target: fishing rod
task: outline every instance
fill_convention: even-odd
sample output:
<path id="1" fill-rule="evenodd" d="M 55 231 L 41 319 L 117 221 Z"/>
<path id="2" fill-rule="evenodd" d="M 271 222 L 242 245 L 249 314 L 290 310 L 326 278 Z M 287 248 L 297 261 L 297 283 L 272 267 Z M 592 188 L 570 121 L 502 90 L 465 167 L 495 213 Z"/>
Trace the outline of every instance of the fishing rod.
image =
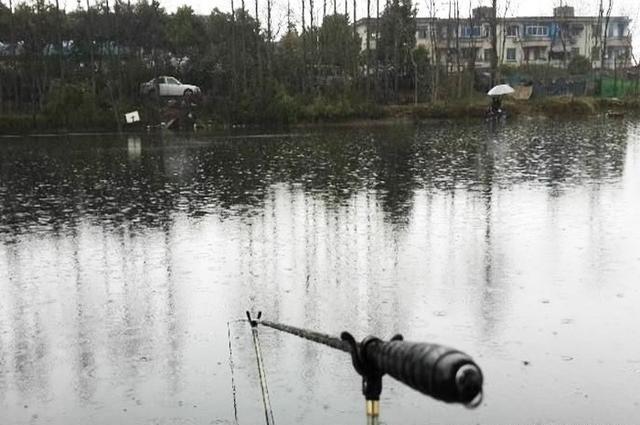
<path id="1" fill-rule="evenodd" d="M 456 349 L 432 343 L 417 343 L 404 341 L 403 335 L 397 334 L 387 342 L 371 335 L 359 342 L 348 332 L 342 332 L 339 338 L 318 332 L 261 319 L 261 311 L 254 318 L 247 310 L 246 314 L 253 332 L 257 333 L 257 329 L 260 325 L 297 336 L 350 354 L 355 371 L 362 376 L 362 391 L 366 401 L 366 414 L 370 424 L 377 423 L 380 411 L 379 401 L 382 388 L 382 377 L 387 374 L 417 391 L 438 400 L 449 403 L 459 403 L 471 408 L 478 407 L 482 400 L 483 375 L 479 367 L 470 356 Z M 259 358 L 259 368 L 262 363 Z"/>

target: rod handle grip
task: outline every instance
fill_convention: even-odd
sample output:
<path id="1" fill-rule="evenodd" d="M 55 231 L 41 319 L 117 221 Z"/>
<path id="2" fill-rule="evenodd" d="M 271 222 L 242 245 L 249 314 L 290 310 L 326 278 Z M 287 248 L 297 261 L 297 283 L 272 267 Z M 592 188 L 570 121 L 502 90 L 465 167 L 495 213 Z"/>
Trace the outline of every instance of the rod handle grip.
<path id="1" fill-rule="evenodd" d="M 458 350 L 437 344 L 425 343 L 413 343 L 400 340 L 384 341 L 377 339 L 364 344 L 363 357 L 377 370 L 383 374 L 388 374 L 397 380 L 424 394 L 448 403 L 460 403 L 472 406 L 482 393 L 483 376 L 479 367 L 470 356 Z"/>

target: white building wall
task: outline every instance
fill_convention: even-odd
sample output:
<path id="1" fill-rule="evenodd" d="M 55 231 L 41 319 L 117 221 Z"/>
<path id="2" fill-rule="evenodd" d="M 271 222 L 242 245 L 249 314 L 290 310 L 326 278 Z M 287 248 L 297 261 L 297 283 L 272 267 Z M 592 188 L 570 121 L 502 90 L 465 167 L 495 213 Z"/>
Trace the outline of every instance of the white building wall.
<path id="1" fill-rule="evenodd" d="M 600 61 L 599 57 L 592 58 L 592 51 L 595 43 L 594 28 L 597 24 L 597 17 L 572 17 L 564 18 L 542 17 L 529 17 L 525 18 L 509 18 L 498 23 L 498 57 L 502 56 L 502 64 L 517 66 L 527 63 L 527 53 L 529 49 L 538 48 L 541 54 L 537 60 L 533 59 L 535 51 L 531 50 L 528 63 L 533 64 L 544 64 L 549 63 L 553 66 L 565 66 L 569 61 L 571 56 L 576 54 L 592 59 L 592 65 L 595 69 L 600 67 Z M 613 69 L 615 56 L 620 57 L 626 51 L 631 52 L 631 37 L 629 29 L 629 19 L 625 17 L 611 17 L 607 51 L 611 53 L 610 57 L 605 63 L 605 67 Z M 482 28 L 480 36 L 472 38 L 459 36 L 459 44 L 461 48 L 474 46 L 479 49 L 476 67 L 489 67 L 489 62 L 485 57 L 485 49 L 491 49 L 490 37 L 486 36 L 487 22 L 478 23 Z M 424 22 L 424 18 L 419 18 L 417 25 L 416 38 L 416 47 L 425 47 L 429 53 L 430 57 L 434 57 L 434 48 L 430 35 L 430 24 Z M 571 34 L 572 41 L 566 41 L 564 49 L 559 39 L 551 37 L 552 27 L 560 22 L 569 32 L 572 26 L 582 26 L 582 30 Z M 549 26 L 549 34 L 539 36 L 527 34 L 527 26 Z M 447 40 L 440 35 L 438 46 L 442 53 L 446 52 L 447 47 L 454 48 L 455 43 L 452 39 L 447 46 Z M 565 47 L 568 55 L 566 60 L 558 59 L 549 59 L 549 52 L 552 50 L 559 53 L 564 51 Z M 362 43 L 362 49 L 366 49 L 366 27 L 364 22 L 358 28 Z M 517 35 L 508 35 L 507 30 L 508 26 L 518 26 Z M 464 34 L 464 28 L 469 26 L 467 21 L 463 19 L 460 26 L 459 34 Z M 375 37 L 372 33 L 371 49 L 375 48 Z M 625 27 L 621 33 L 618 23 L 624 23 Z M 619 59 L 618 66 L 628 66 L 629 63 L 623 64 Z M 439 20 L 440 25 L 446 25 L 446 20 Z"/>

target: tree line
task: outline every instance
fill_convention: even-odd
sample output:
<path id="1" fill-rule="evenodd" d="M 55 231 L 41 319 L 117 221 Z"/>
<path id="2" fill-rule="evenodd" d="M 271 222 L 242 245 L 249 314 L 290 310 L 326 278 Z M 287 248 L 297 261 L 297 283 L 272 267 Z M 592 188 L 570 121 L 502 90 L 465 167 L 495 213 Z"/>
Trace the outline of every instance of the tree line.
<path id="1" fill-rule="evenodd" d="M 79 3 L 76 10 L 67 13 L 57 2 L 52 4 L 43 0 L 14 4 L 9 0 L 9 4 L 0 3 L 0 115 L 25 114 L 35 117 L 43 115 L 63 125 L 72 125 L 75 119 L 114 121 L 127 109 L 140 104 L 139 84 L 159 75 L 173 75 L 186 82 L 199 85 L 203 90 L 202 108 L 217 120 L 225 122 L 286 121 L 293 119 L 303 106 L 320 114 L 340 114 L 382 102 L 398 101 L 403 85 L 410 88 L 414 70 L 408 55 L 415 45 L 415 8 L 410 0 L 391 0 L 381 9 L 380 0 L 375 0 L 376 17 L 367 17 L 380 31 L 374 31 L 368 24 L 365 39 L 366 49 L 361 52 L 361 38 L 349 13 L 339 13 L 335 4 L 319 23 L 311 14 L 302 14 L 302 25 L 295 25 L 291 10 L 287 15 L 287 24 L 277 38 L 272 19 L 272 0 L 267 0 L 266 23 L 257 19 L 260 6 L 258 0 L 252 4 L 231 0 L 232 13 L 215 9 L 207 16 L 198 15 L 187 5 L 170 14 L 156 1 L 140 0 L 134 3 L 122 0 Z M 313 0 L 302 0 L 301 7 L 314 8 Z M 373 9 L 371 0 L 367 0 L 369 15 Z M 74 110 L 81 110 L 84 118 L 78 116 Z M 312 18 L 305 23 L 305 15 Z"/>
<path id="2" fill-rule="evenodd" d="M 378 113 L 377 105 L 388 103 L 435 102 L 442 99 L 463 98 L 474 95 L 476 48 L 461 48 L 461 28 L 478 26 L 483 17 L 469 12 L 469 19 L 461 18 L 458 0 L 450 0 L 446 27 L 430 24 L 428 37 L 433 45 L 446 44 L 446 49 L 435 49 L 431 56 L 423 47 L 416 48 L 416 7 L 411 0 L 366 0 L 366 31 L 358 33 L 355 22 L 357 2 L 353 0 L 350 17 L 348 0 L 340 12 L 334 0 L 332 7 L 324 0 L 320 23 L 310 12 L 319 9 L 313 0 L 300 0 L 301 16 L 295 17 L 288 6 L 285 29 L 275 28 L 273 21 L 273 0 L 230 0 L 231 13 L 215 9 L 208 15 L 198 15 L 187 5 L 169 14 L 156 0 L 79 2 L 76 10 L 67 13 L 59 4 L 36 0 L 16 4 L 0 0 L 0 116 L 23 114 L 33 121 L 46 120 L 52 125 L 74 127 L 120 123 L 123 112 L 144 104 L 138 85 L 158 75 L 171 75 L 202 88 L 201 110 L 214 121 L 227 123 L 290 122 L 302 118 L 337 118 Z M 497 1 L 492 0 L 492 8 L 486 8 L 491 29 L 491 81 L 497 82 L 504 52 L 497 52 Z M 436 1 L 427 0 L 429 17 L 436 21 Z M 262 2 L 266 2 L 266 15 L 259 18 Z M 153 113 L 155 104 L 146 102 Z"/>

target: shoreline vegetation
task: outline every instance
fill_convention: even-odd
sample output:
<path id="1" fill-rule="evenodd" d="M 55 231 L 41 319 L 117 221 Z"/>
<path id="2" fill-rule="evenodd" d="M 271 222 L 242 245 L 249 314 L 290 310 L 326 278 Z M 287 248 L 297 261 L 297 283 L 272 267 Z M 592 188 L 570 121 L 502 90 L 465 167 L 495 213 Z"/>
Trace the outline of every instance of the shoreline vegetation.
<path id="1" fill-rule="evenodd" d="M 514 120 L 517 116 L 574 116 L 596 114 L 613 109 L 640 110 L 640 76 L 637 68 L 614 62 L 614 69 L 594 68 L 593 59 L 571 54 L 561 68 L 552 66 L 551 55 L 518 65 L 508 63 L 498 49 L 496 8 L 479 8 L 477 12 L 490 12 L 490 30 L 481 39 L 491 39 L 491 49 L 483 49 L 475 36 L 462 40 L 458 30 L 461 26 L 474 28 L 482 23 L 481 13 L 471 13 L 468 18 L 446 21 L 431 34 L 435 45 L 443 33 L 451 44 L 446 55 L 438 49 L 431 51 L 416 41 L 416 3 L 412 0 L 376 1 L 375 16 L 366 15 L 373 25 L 359 32 L 355 13 L 345 9 L 314 16 L 313 1 L 303 1 L 301 15 L 288 15 L 286 28 L 272 20 L 272 2 L 266 2 L 267 14 L 258 14 L 260 1 L 256 0 L 254 15 L 244 2 L 231 2 L 229 13 L 214 8 L 209 15 L 198 15 L 187 5 L 170 14 L 155 0 L 78 3 L 77 9 L 68 11 L 44 0 L 28 0 L 8 7 L 0 1 L 0 134 L 30 134 L 46 132 L 140 132 L 148 129 L 170 128 L 220 130 L 235 128 L 267 128 L 379 121 L 437 119 L 483 119 L 490 101 L 485 93 L 497 83 L 531 87 L 530 101 L 505 101 L 505 108 Z M 140 85 L 162 76 L 171 76 L 200 88 L 201 95 L 184 95 L 170 100 L 158 97 L 159 89 L 144 93 Z M 142 122 L 125 125 L 124 114 L 138 110 Z M 606 45 L 606 30 L 596 40 Z M 461 40 L 472 47 L 458 47 Z"/>
<path id="2" fill-rule="evenodd" d="M 196 121 L 197 129 L 208 130 L 222 130 L 239 127 L 256 128 L 283 127 L 301 127 L 343 125 L 361 125 L 399 121 L 414 122 L 433 119 L 454 120 L 484 120 L 489 101 L 487 98 L 477 98 L 470 101 L 459 101 L 396 105 L 378 105 L 366 103 L 354 104 L 346 101 L 333 103 L 317 101 L 292 113 L 293 119 L 282 122 L 274 122 L 269 125 L 262 123 L 232 126 L 203 116 Z M 613 113 L 617 115 L 628 113 L 632 114 L 640 112 L 640 99 L 632 98 L 617 99 L 612 98 L 558 96 L 522 101 L 507 99 L 504 103 L 504 107 L 510 119 L 516 120 L 524 117 L 562 119 L 569 118 L 582 118 L 602 114 Z M 68 127 L 45 114 L 29 115 L 0 115 L 0 135 L 26 135 L 47 132 L 63 134 L 71 132 L 118 132 L 118 126 L 111 114 L 97 114 L 90 111 L 81 122 Z M 121 128 L 123 132 L 151 131 L 145 124 Z M 84 114 L 81 110 L 75 114 Z"/>

